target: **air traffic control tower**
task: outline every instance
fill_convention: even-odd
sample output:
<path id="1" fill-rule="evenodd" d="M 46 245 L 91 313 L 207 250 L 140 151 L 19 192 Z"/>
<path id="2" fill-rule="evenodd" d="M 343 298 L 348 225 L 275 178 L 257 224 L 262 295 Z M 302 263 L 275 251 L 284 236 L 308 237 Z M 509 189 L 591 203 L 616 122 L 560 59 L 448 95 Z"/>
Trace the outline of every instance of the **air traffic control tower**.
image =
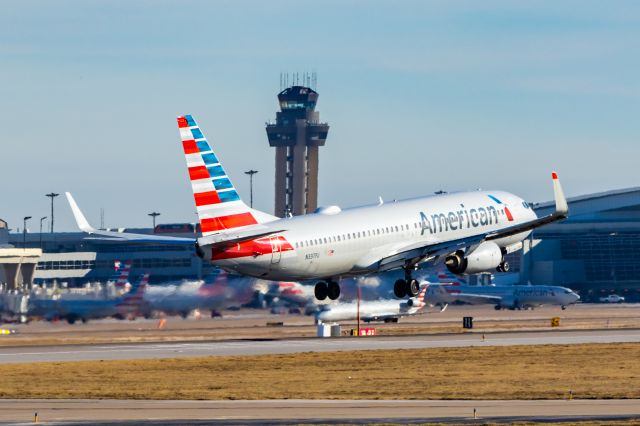
<path id="1" fill-rule="evenodd" d="M 314 211 L 317 207 L 319 147 L 324 145 L 328 134 L 329 127 L 328 123 L 321 123 L 319 119 L 319 112 L 314 110 L 319 96 L 317 92 L 308 87 L 300 86 L 292 86 L 279 93 L 278 98 L 281 111 L 277 112 L 275 123 L 268 123 L 266 128 L 269 144 L 276 149 L 275 198 L 275 216 L 283 217 L 289 213 L 296 215 L 302 215 Z"/>

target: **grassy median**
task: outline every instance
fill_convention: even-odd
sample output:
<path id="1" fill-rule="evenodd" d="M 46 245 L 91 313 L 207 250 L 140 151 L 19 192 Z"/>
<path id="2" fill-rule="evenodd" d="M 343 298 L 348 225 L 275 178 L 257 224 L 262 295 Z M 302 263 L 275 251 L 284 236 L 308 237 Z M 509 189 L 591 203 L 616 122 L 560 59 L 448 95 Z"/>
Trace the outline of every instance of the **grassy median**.
<path id="1" fill-rule="evenodd" d="M 555 399 L 568 397 L 570 390 L 575 398 L 640 398 L 640 344 L 613 344 L 563 345 L 390 350 L 279 355 L 215 357 L 148 360 L 66 362 L 0 365 L 0 398 L 105 398 L 128 399 L 448 399 Z"/>

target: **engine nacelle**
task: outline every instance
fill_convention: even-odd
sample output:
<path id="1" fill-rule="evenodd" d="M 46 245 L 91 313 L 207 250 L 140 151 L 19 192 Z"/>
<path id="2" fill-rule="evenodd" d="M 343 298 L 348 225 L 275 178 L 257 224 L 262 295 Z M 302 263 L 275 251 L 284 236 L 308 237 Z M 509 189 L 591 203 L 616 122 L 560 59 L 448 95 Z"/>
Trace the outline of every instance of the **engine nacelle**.
<path id="1" fill-rule="evenodd" d="M 458 251 L 454 254 L 447 257 L 445 263 L 449 271 L 455 274 L 471 274 L 483 272 L 493 271 L 500 265 L 503 260 L 503 256 L 501 248 L 493 242 L 483 242 L 470 254 L 466 257 L 464 252 Z"/>

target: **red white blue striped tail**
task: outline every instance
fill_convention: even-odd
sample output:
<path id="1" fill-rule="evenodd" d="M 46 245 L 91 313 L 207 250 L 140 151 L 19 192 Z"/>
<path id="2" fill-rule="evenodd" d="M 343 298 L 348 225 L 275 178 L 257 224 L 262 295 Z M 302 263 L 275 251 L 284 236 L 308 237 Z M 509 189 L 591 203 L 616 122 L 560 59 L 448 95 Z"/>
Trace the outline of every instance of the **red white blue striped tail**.
<path id="1" fill-rule="evenodd" d="M 115 285 L 117 288 L 121 288 L 127 285 L 129 276 L 131 269 L 132 264 L 132 260 L 127 260 L 123 266 L 121 261 L 116 261 L 114 265 L 116 270 L 118 274 L 117 279 Z"/>
<path id="2" fill-rule="evenodd" d="M 250 226 L 258 223 L 250 208 L 241 200 L 237 192 L 199 127 L 191 115 L 177 117 L 179 130 L 200 223 L 202 235 L 205 236 L 221 232 L 226 230 Z"/>
<path id="3" fill-rule="evenodd" d="M 424 307 L 425 305 L 425 298 L 427 289 L 430 285 L 426 284 L 424 285 L 423 285 L 417 297 L 417 302 L 415 306 L 418 307 Z"/>

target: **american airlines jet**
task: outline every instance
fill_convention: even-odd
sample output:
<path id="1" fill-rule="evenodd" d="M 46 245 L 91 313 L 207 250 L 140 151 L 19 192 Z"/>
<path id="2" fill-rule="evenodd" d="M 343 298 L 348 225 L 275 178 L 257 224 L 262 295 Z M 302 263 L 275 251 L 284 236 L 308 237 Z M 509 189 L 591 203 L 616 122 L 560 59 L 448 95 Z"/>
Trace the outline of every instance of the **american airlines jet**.
<path id="1" fill-rule="evenodd" d="M 263 279 L 289 281 L 315 280 L 315 295 L 319 300 L 339 298 L 340 292 L 339 280 L 343 277 L 365 275 L 400 268 L 404 269 L 404 278 L 395 281 L 394 292 L 398 298 L 418 296 L 419 285 L 412 275 L 421 263 L 443 261 L 452 273 L 465 274 L 508 269 L 503 256 L 520 248 L 521 242 L 533 229 L 568 217 L 568 207 L 556 173 L 552 173 L 556 210 L 548 216 L 537 218 L 530 206 L 521 198 L 503 191 L 480 191 L 443 194 L 341 210 L 338 206 L 319 208 L 316 213 L 296 217 L 278 218 L 251 208 L 244 203 L 201 130 L 191 115 L 177 118 L 182 148 L 185 155 L 202 234 L 197 240 L 197 252 L 212 263 L 230 271 Z M 116 241 L 126 240 L 139 242 L 194 243 L 196 240 L 103 231 L 96 230 L 89 225 L 71 196 L 66 193 L 76 220 L 83 231 Z"/>

